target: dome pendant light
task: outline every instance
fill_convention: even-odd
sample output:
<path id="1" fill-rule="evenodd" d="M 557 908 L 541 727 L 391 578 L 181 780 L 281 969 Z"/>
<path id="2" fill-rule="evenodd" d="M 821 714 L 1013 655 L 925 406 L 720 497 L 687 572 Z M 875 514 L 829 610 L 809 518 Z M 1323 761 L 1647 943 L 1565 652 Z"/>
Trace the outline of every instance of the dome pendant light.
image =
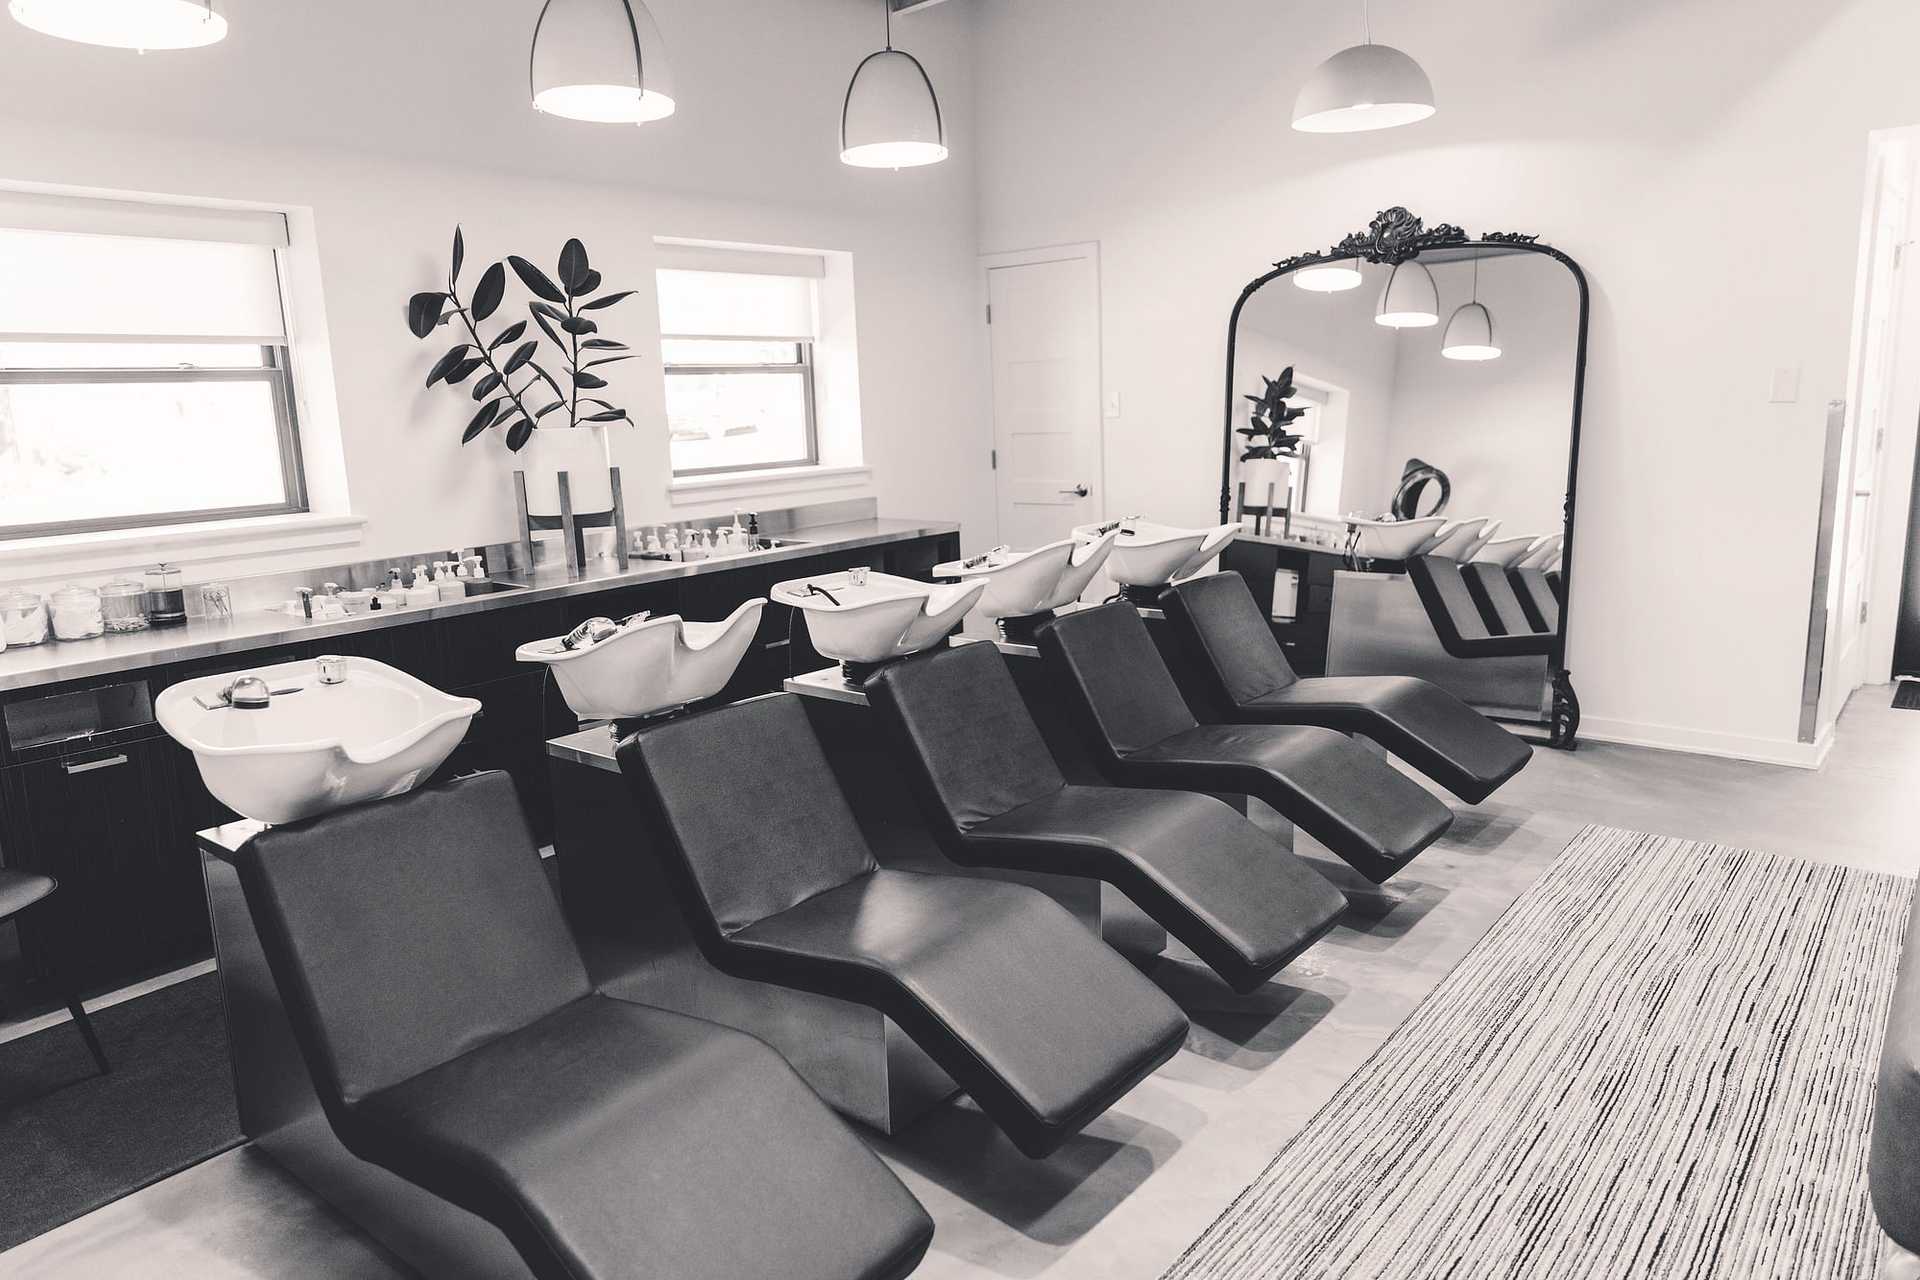
<path id="1" fill-rule="evenodd" d="M 529 84 L 535 110 L 572 119 L 597 123 L 642 124 L 672 116 L 676 106 L 662 36 L 643 0 L 546 0 L 536 24 L 529 62 Z"/>
<path id="2" fill-rule="evenodd" d="M 227 19 L 215 12 L 212 0 L 9 0 L 9 12 L 20 24 L 44 34 L 81 43 L 140 51 L 200 48 L 223 40 L 228 32 Z"/>
<path id="3" fill-rule="evenodd" d="M 1439 324 L 1437 287 L 1431 274 L 1425 266 L 1417 262 L 1407 261 L 1395 265 L 1377 306 L 1375 323 L 1392 328 L 1416 328 L 1431 327 Z"/>
<path id="4" fill-rule="evenodd" d="M 1352 265 L 1330 264 L 1302 268 L 1292 273 L 1292 280 L 1296 287 L 1307 291 L 1323 293 L 1342 292 L 1360 287 L 1364 279 L 1360 270 Z"/>
<path id="5" fill-rule="evenodd" d="M 1435 114 L 1433 84 L 1418 63 L 1400 50 L 1372 42 L 1368 0 L 1362 0 L 1365 43 L 1338 52 L 1313 71 L 1296 99 L 1292 120 L 1293 130 L 1314 133 L 1340 133 L 1378 130 L 1417 122 Z"/>
<path id="6" fill-rule="evenodd" d="M 1441 355 L 1449 359 L 1465 361 L 1482 361 L 1500 358 L 1502 349 L 1495 343 L 1490 313 L 1485 306 L 1477 302 L 1478 255 L 1474 259 L 1474 283 L 1473 300 L 1457 309 L 1449 321 L 1444 337 Z"/>
<path id="7" fill-rule="evenodd" d="M 891 43 L 892 0 L 881 0 L 886 13 L 886 46 L 863 60 L 854 73 L 845 97 L 841 127 L 841 160 L 854 167 L 896 169 L 933 164 L 948 158 L 943 119 L 936 93 L 922 64 L 913 55 L 894 49 Z"/>

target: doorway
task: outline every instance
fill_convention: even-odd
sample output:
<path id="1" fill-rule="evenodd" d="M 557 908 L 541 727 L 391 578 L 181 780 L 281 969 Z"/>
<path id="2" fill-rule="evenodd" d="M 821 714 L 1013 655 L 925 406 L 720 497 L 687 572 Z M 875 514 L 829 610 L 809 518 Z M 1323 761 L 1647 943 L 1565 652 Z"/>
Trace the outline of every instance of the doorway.
<path id="1" fill-rule="evenodd" d="M 985 256 L 994 435 L 994 464 L 999 543 L 1027 550 L 1065 537 L 1074 526 L 1101 520 L 1105 511 L 1098 252 L 1091 243 Z"/>

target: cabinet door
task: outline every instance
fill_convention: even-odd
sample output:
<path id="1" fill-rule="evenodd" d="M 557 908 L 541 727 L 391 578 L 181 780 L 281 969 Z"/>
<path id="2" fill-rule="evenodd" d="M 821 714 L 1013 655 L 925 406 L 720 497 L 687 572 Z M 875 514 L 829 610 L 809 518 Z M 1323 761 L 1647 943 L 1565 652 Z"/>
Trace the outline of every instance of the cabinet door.
<path id="1" fill-rule="evenodd" d="M 546 751 L 547 733 L 544 674 L 537 671 L 460 690 L 462 695 L 480 699 L 484 708 L 449 761 L 450 771 L 459 774 L 501 769 L 513 776 L 524 810 L 540 844 L 551 843 L 553 829 L 551 792 Z"/>

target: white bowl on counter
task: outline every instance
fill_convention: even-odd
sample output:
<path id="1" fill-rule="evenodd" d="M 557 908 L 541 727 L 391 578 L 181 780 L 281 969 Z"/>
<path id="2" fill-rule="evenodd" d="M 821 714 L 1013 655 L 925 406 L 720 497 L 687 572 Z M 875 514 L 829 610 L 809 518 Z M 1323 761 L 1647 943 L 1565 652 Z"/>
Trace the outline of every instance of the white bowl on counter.
<path id="1" fill-rule="evenodd" d="M 984 578 L 953 584 L 932 584 L 867 570 L 861 583 L 854 583 L 852 573 L 842 572 L 782 582 L 772 587 L 772 600 L 802 611 L 814 650 L 836 661 L 870 664 L 886 661 L 922 651 L 946 637 L 977 604 L 990 585 Z"/>
<path id="2" fill-rule="evenodd" d="M 518 661 L 545 665 L 553 674 L 570 708 L 583 720 L 634 720 L 682 707 L 718 694 L 732 678 L 755 636 L 766 599 L 754 598 L 737 607 L 724 621 L 691 623 L 676 615 L 651 616 L 622 626 L 618 633 L 596 643 L 568 650 L 559 637 L 524 644 L 515 651 Z"/>

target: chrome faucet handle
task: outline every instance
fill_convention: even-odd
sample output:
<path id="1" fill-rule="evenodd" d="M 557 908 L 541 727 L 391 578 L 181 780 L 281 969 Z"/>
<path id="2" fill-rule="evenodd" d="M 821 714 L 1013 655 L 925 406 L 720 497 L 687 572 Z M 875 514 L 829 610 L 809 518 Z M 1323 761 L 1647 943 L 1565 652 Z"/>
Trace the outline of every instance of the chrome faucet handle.
<path id="1" fill-rule="evenodd" d="M 226 686 L 222 695 L 224 703 L 231 707 L 243 709 L 263 709 L 271 703 L 272 691 L 267 682 L 258 676 L 246 675 L 237 678 Z"/>

